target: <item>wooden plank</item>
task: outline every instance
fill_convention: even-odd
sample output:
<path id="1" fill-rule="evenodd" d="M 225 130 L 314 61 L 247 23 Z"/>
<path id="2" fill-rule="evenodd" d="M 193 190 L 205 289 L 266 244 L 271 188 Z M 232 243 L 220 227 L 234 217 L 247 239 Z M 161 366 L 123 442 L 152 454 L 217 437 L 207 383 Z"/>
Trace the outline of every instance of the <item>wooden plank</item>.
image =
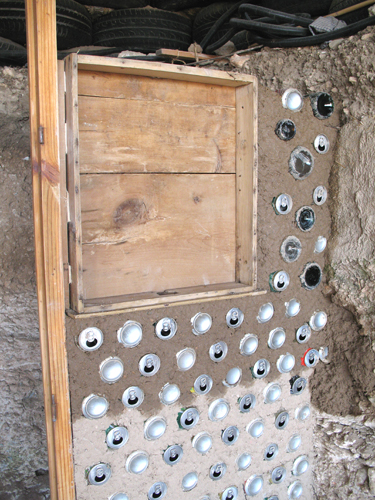
<path id="1" fill-rule="evenodd" d="M 67 135 L 67 162 L 68 174 L 67 183 L 69 194 L 69 210 L 70 214 L 69 233 L 69 258 L 71 269 L 71 285 L 70 290 L 71 306 L 78 312 L 83 311 L 82 257 L 81 238 L 81 206 L 80 202 L 79 145 L 78 95 L 77 55 L 73 54 L 65 59 L 66 85 L 66 113 Z"/>
<path id="2" fill-rule="evenodd" d="M 166 289 L 234 281 L 235 255 L 235 175 L 199 175 L 137 174 L 127 174 L 81 175 L 84 295 L 84 299 L 121 295 L 130 291 L 136 293 L 156 291 L 160 292 Z"/>
<path id="3" fill-rule="evenodd" d="M 56 26 L 55 1 L 26 0 L 26 12 L 30 105 L 31 150 L 33 173 L 33 201 L 35 236 L 37 283 L 42 365 L 50 478 L 51 500 L 71 500 L 75 499 L 73 472 L 69 393 L 65 340 L 63 272 L 62 265 L 60 213 L 59 171 L 57 89 Z M 56 404 L 56 418 L 54 418 L 53 396 Z"/>
<path id="4" fill-rule="evenodd" d="M 108 172 L 166 172 L 235 173 L 235 109 L 210 106 L 190 106 L 161 102 L 89 97 L 79 97 L 79 140 L 80 152 L 79 167 L 81 173 Z M 75 167 L 79 164 L 76 158 Z"/>
<path id="5" fill-rule="evenodd" d="M 349 13 L 353 12 L 360 9 L 371 5 L 375 3 L 375 0 L 366 0 L 362 2 L 361 2 L 341 10 L 329 14 L 323 17 L 336 17 Z"/>
<path id="6" fill-rule="evenodd" d="M 209 291 L 211 287 L 196 287 L 194 292 L 185 293 L 181 292 L 173 296 L 173 302 L 170 296 L 158 297 L 155 295 L 147 299 L 138 297 L 144 297 L 139 294 L 135 300 L 131 296 L 129 300 L 124 297 L 116 297 L 120 302 L 115 302 L 105 303 L 105 300 L 88 301 L 85 305 L 85 309 L 84 313 L 77 313 L 72 310 L 67 310 L 67 315 L 72 318 L 85 318 L 118 314 L 144 310 L 165 308 L 169 306 L 177 305 L 182 306 L 192 304 L 199 304 L 212 301 L 234 299 L 244 297 L 248 297 L 266 295 L 268 291 L 262 290 L 255 290 L 250 286 L 246 286 L 236 283 L 222 283 L 223 289 L 218 290 Z M 197 290 L 205 288 L 209 289 L 201 292 Z"/>
<path id="7" fill-rule="evenodd" d="M 117 99 L 128 99 L 165 102 L 177 104 L 211 106 L 209 105 L 235 108 L 235 88 L 219 85 L 213 85 L 209 83 L 200 83 L 190 82 L 188 86 L 184 81 L 164 79 L 162 83 L 153 78 L 136 75 L 129 75 L 92 71 L 78 71 L 78 95 L 102 97 L 109 97 Z"/>
<path id="8" fill-rule="evenodd" d="M 220 59 L 223 56 L 214 56 L 206 54 L 195 52 L 197 53 L 191 52 L 178 50 L 168 49 L 159 49 L 155 52 L 157 56 L 163 56 L 170 60 L 185 60 L 189 61 L 206 60 Z"/>
<path id="9" fill-rule="evenodd" d="M 67 227 L 68 229 L 68 199 L 67 182 L 66 159 L 65 121 L 65 78 L 64 61 L 58 61 L 58 108 L 59 130 L 59 146 L 60 168 L 60 193 L 61 215 L 62 254 L 63 261 L 64 281 L 64 286 L 65 308 L 70 308 L 69 278 L 70 274 L 69 269 L 68 240 Z"/>
<path id="10" fill-rule="evenodd" d="M 236 136 L 237 140 L 236 151 L 236 246 L 237 253 L 236 260 L 236 281 L 246 284 L 255 286 L 256 282 L 256 196 L 257 140 L 256 110 L 257 106 L 257 86 L 253 84 L 236 89 Z"/>
<path id="11" fill-rule="evenodd" d="M 231 87 L 239 87 L 255 81 L 256 77 L 239 73 L 226 72 L 210 69 L 192 68 L 185 66 L 179 66 L 166 63 L 137 61 L 118 58 L 103 57 L 83 55 L 78 55 L 79 70 L 100 71 L 110 73 L 117 73 L 150 77 L 155 78 L 166 78 L 174 80 L 180 80 L 188 82 L 193 82 L 206 83 L 214 85 L 223 85 Z"/>

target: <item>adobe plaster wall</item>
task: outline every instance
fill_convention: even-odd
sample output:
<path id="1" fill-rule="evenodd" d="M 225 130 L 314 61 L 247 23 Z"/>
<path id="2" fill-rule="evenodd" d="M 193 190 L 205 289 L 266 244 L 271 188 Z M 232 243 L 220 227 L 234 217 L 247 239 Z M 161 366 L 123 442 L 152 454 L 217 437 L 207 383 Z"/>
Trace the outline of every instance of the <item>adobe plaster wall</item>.
<path id="1" fill-rule="evenodd" d="M 368 28 L 365 32 L 344 41 L 335 48 L 315 48 L 280 50 L 266 50 L 232 62 L 242 70 L 257 75 L 263 85 L 277 91 L 293 86 L 305 93 L 322 89 L 330 91 L 338 104 L 342 102 L 340 117 L 342 128 L 330 185 L 330 207 L 333 215 L 332 238 L 327 262 L 328 282 L 324 289 L 330 321 L 323 341 L 330 347 L 331 363 L 318 365 L 310 384 L 317 420 L 314 432 L 315 460 L 314 499 L 370 499 L 375 495 L 374 412 L 371 401 L 374 389 L 374 354 L 371 348 L 373 339 L 372 280 L 372 197 L 373 175 L 372 118 L 374 114 L 375 48 L 375 28 Z M 0 500 L 39 500 L 48 498 L 48 469 L 45 439 L 34 270 L 30 164 L 26 159 L 29 155 L 27 77 L 26 69 L 1 68 L 0 73 L 0 133 L 1 246 L 0 280 L 2 292 L 0 329 L 1 333 L 0 397 L 2 430 Z M 358 236 L 362 245 L 354 244 Z M 346 391 L 337 392 L 339 385 Z M 367 180 L 362 184 L 363 174 Z"/>

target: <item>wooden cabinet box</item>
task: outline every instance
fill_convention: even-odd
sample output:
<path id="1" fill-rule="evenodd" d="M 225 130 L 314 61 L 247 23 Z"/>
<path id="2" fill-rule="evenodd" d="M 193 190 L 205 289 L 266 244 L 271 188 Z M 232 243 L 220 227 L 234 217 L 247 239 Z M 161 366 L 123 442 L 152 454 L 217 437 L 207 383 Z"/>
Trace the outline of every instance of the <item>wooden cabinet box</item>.
<path id="1" fill-rule="evenodd" d="M 70 310 L 79 313 L 162 306 L 171 303 L 220 298 L 235 294 L 249 294 L 255 289 L 256 263 L 257 82 L 253 76 L 165 64 L 71 55 L 65 61 L 65 84 L 60 87 L 60 101 L 64 106 L 66 147 L 66 182 L 68 194 L 68 260 L 70 280 Z"/>

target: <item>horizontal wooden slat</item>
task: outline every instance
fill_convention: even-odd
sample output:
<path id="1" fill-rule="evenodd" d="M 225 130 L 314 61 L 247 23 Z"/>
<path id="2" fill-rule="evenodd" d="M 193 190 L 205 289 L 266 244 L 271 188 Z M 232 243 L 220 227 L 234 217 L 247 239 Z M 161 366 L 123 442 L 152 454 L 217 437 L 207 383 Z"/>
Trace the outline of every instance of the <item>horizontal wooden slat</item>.
<path id="1" fill-rule="evenodd" d="M 159 292 L 168 289 L 235 281 L 235 175 L 221 175 L 115 174 L 81 175 L 84 299 L 155 291 Z"/>
<path id="2" fill-rule="evenodd" d="M 223 85 L 235 88 L 256 81 L 256 77 L 251 75 L 223 71 L 205 68 L 194 68 L 178 65 L 174 65 L 167 63 L 139 61 L 119 58 L 104 57 L 83 55 L 78 55 L 79 69 L 87 71 L 98 71 L 116 74 L 138 75 L 155 78 L 179 80 L 189 82 L 207 83 L 213 85 Z"/>
<path id="3" fill-rule="evenodd" d="M 80 168 L 81 173 L 108 172 L 168 172 L 235 173 L 235 109 L 210 106 L 188 106 L 162 102 L 123 100 L 107 98 L 79 97 Z"/>
<path id="4" fill-rule="evenodd" d="M 223 283 L 221 288 L 212 291 L 210 287 L 196 287 L 192 292 L 191 289 L 182 289 L 177 295 L 169 296 L 159 296 L 156 294 L 146 294 L 150 297 L 145 299 L 142 293 L 136 296 L 124 296 L 113 298 L 107 301 L 99 299 L 86 302 L 84 312 L 79 314 L 72 310 L 66 310 L 67 315 L 72 318 L 85 318 L 101 316 L 105 316 L 143 310 L 164 308 L 170 305 L 179 305 L 200 304 L 211 301 L 224 300 L 230 298 L 235 299 L 243 297 L 250 297 L 268 294 L 265 290 L 254 290 L 253 287 L 235 283 Z"/>
<path id="5" fill-rule="evenodd" d="M 235 89 L 231 87 L 192 82 L 187 85 L 186 82 L 166 79 L 161 82 L 157 81 L 153 78 L 134 75 L 125 75 L 100 72 L 86 71 L 79 71 L 78 76 L 78 94 L 86 96 L 111 97 L 118 99 L 127 99 L 166 102 L 189 105 L 196 105 L 230 107 L 235 107 Z"/>

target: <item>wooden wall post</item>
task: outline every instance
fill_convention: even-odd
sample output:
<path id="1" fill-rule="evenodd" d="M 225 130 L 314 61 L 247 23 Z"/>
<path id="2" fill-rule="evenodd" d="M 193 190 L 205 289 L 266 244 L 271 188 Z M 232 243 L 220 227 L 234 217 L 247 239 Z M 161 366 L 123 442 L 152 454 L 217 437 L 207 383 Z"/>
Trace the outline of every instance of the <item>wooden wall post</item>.
<path id="1" fill-rule="evenodd" d="M 26 12 L 30 105 L 31 151 L 33 175 L 33 199 L 38 301 L 45 409 L 49 461 L 51 500 L 71 500 L 75 499 L 73 471 L 71 425 L 67 362 L 65 344 L 64 299 L 60 215 L 60 191 L 58 117 L 56 21 L 56 6 L 54 0 L 26 0 Z"/>

